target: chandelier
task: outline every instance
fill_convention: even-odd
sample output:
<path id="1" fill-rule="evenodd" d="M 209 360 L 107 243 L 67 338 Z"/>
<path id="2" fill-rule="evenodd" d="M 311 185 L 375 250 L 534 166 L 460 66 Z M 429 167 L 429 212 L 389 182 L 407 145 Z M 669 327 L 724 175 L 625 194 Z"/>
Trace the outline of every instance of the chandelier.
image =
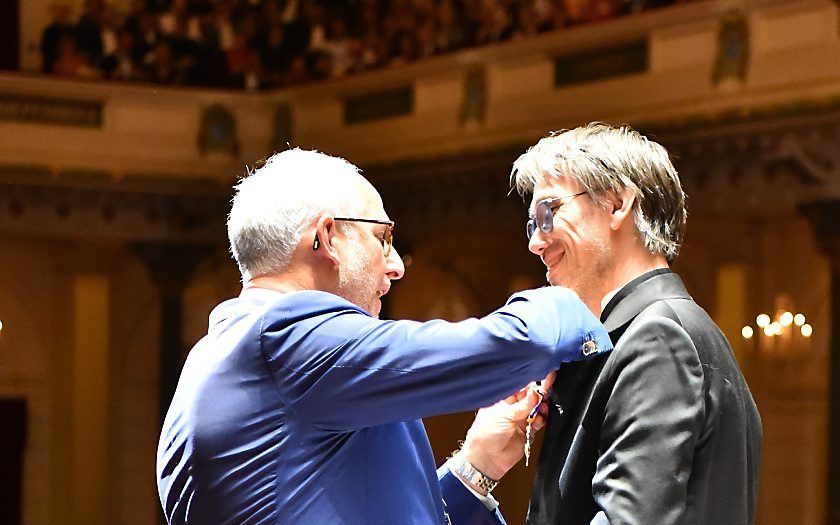
<path id="1" fill-rule="evenodd" d="M 755 325 L 746 325 L 741 328 L 741 335 L 745 340 L 753 342 L 757 349 L 764 354 L 785 356 L 800 349 L 806 349 L 813 334 L 813 328 L 803 313 L 794 313 L 790 311 L 779 309 L 773 317 L 765 313 L 758 314 L 755 319 Z"/>

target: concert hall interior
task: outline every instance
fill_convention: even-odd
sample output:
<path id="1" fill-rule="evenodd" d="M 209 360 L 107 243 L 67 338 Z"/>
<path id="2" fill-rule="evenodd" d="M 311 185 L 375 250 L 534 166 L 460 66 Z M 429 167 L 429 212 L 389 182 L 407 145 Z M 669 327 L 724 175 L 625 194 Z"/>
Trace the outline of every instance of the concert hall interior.
<path id="1" fill-rule="evenodd" d="M 407 272 L 384 299 L 383 318 L 460 320 L 490 312 L 515 291 L 545 285 L 544 266 L 528 251 L 523 233 L 528 204 L 509 187 L 510 168 L 517 156 L 549 132 L 597 121 L 630 125 L 668 148 L 689 198 L 686 243 L 675 265 L 695 300 L 709 312 L 731 342 L 760 410 L 765 438 L 756 522 L 761 525 L 840 525 L 840 15 L 840 2 L 825 0 L 9 0 L 0 2 L 0 461 L 0 521 L 7 524 L 154 525 L 162 520 L 155 484 L 155 453 L 162 418 L 187 352 L 207 331 L 207 316 L 215 304 L 240 292 L 239 274 L 228 250 L 225 223 L 233 184 L 249 166 L 286 147 L 314 149 L 345 158 L 360 167 L 382 195 Z M 495 492 L 509 523 L 523 523 L 536 465 L 514 467 Z M 473 420 L 469 412 L 425 420 L 437 461 L 442 463 Z"/>

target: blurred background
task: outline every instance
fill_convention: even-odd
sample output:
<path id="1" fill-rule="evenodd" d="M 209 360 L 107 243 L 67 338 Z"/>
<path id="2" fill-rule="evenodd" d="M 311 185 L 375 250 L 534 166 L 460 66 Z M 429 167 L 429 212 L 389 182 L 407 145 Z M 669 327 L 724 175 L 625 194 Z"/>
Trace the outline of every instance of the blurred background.
<path id="1" fill-rule="evenodd" d="M 211 307 L 239 292 L 238 273 L 228 254 L 224 223 L 233 182 L 271 152 L 297 145 L 345 157 L 362 168 L 383 195 L 408 272 L 386 298 L 386 317 L 457 320 L 491 311 L 515 291 L 544 284 L 544 269 L 525 247 L 523 198 L 509 194 L 509 168 L 518 155 L 548 132 L 597 120 L 634 126 L 669 148 L 689 196 L 688 240 L 675 267 L 698 302 L 709 311 L 731 340 L 762 414 L 765 438 L 758 524 L 840 525 L 840 146 L 840 6 L 832 0 L 3 0 L 0 4 L 0 474 L 0 522 L 7 524 L 157 525 L 160 521 L 153 463 L 160 423 L 187 351 L 205 332 Z M 523 523 L 535 467 L 512 470 L 497 491 L 510 524 Z M 461 414 L 426 420 L 435 453 L 441 462 L 463 436 L 473 415 Z"/>

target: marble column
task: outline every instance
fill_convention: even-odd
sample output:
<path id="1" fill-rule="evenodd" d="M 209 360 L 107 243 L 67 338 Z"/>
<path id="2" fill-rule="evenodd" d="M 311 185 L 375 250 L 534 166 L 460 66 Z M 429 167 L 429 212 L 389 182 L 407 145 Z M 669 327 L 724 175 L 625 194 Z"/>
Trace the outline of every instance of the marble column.
<path id="1" fill-rule="evenodd" d="M 108 276 L 99 274 L 76 275 L 73 285 L 73 320 L 72 399 L 71 404 L 72 422 L 71 477 L 72 510 L 70 524 L 104 525 L 108 522 L 109 474 L 109 438 L 110 316 L 110 280 Z"/>
<path id="2" fill-rule="evenodd" d="M 800 211 L 810 222 L 819 248 L 828 258 L 831 271 L 830 287 L 831 299 L 829 365 L 828 434 L 828 480 L 826 490 L 826 525 L 840 525 L 840 200 L 823 200 L 800 205 Z"/>
<path id="3" fill-rule="evenodd" d="M 160 371 L 159 398 L 160 420 L 163 421 L 175 390 L 185 356 L 189 349 L 185 348 L 183 343 L 182 328 L 183 320 L 182 316 L 183 294 L 196 268 L 213 253 L 214 247 L 201 245 L 197 246 L 143 243 L 134 245 L 134 250 L 146 264 L 152 279 L 161 292 L 160 315 L 160 342 L 159 367 Z"/>

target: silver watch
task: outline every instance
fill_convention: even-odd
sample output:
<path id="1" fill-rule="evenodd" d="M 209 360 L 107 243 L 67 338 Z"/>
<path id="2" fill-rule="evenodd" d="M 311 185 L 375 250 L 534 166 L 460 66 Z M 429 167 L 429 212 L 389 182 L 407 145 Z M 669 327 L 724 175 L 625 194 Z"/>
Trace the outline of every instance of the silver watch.
<path id="1" fill-rule="evenodd" d="M 474 467 L 471 463 L 457 455 L 449 460 L 451 469 L 469 483 L 484 490 L 489 493 L 498 485 L 499 481 L 490 478 Z"/>

